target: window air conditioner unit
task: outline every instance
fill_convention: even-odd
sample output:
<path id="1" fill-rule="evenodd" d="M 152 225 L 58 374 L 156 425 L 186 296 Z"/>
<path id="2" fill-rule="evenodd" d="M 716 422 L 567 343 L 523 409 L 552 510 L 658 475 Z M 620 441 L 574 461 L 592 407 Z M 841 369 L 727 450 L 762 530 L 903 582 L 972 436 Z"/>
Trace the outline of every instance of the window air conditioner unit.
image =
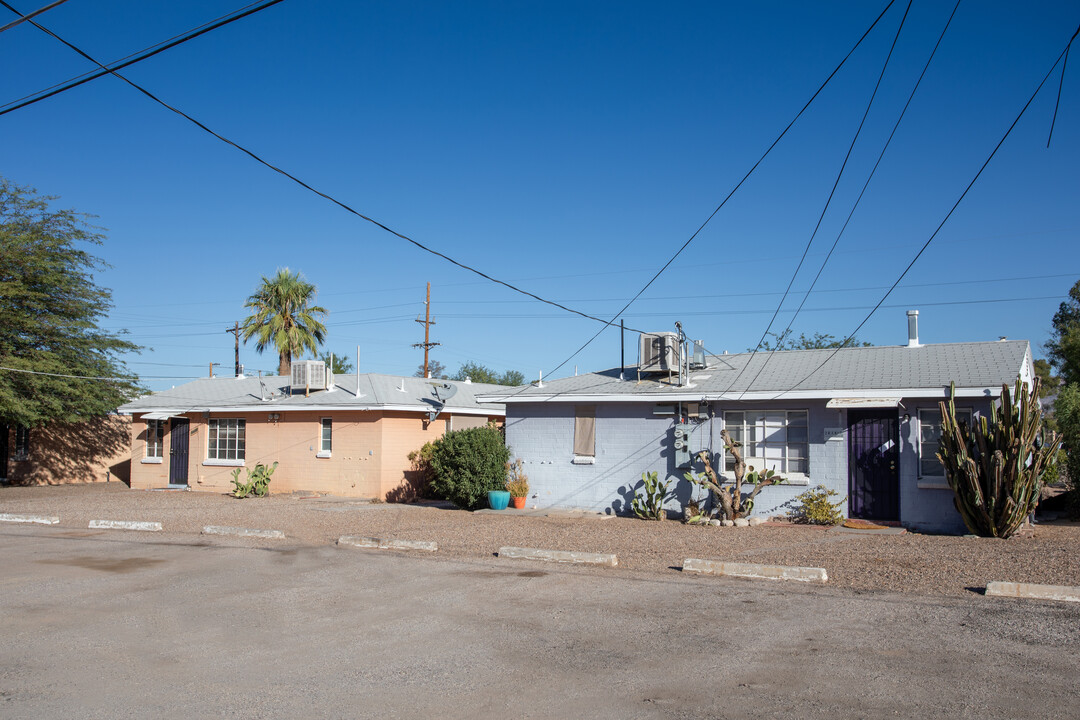
<path id="1" fill-rule="evenodd" d="M 680 346 L 677 332 L 656 332 L 654 333 L 644 333 L 640 334 L 639 355 L 639 372 L 677 372 L 679 368 L 680 356 Z"/>
<path id="2" fill-rule="evenodd" d="M 332 386 L 334 376 L 328 370 L 324 362 L 317 360 L 296 361 L 291 364 L 291 386 L 293 390 L 325 390 Z"/>

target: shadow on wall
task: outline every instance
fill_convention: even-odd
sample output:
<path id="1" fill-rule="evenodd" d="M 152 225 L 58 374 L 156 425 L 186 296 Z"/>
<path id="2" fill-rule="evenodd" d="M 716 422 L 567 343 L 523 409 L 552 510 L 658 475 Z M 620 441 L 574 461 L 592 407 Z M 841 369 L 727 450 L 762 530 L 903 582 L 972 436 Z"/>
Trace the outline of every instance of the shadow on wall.
<path id="1" fill-rule="evenodd" d="M 17 485 L 49 485 L 86 482 L 120 481 L 130 485 L 131 443 L 130 418 L 123 416 L 104 416 L 73 424 L 31 429 L 27 459 L 17 461 L 13 455 L 9 458 L 8 482 Z"/>
<path id="2" fill-rule="evenodd" d="M 400 485 L 386 493 L 386 501 L 392 503 L 406 503 L 415 502 L 426 497 L 429 481 L 428 475 L 425 471 L 417 470 L 406 470 L 404 474 L 404 479 Z"/>

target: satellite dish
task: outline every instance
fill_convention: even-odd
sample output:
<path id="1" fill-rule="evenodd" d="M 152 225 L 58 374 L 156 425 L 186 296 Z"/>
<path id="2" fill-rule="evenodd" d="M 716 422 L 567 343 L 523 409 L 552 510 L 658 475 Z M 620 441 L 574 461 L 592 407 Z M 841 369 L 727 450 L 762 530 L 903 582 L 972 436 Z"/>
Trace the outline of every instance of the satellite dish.
<path id="1" fill-rule="evenodd" d="M 437 400 L 443 404 L 448 400 L 455 395 L 458 390 L 457 386 L 445 382 L 441 383 L 431 383 L 433 388 L 432 393 Z"/>

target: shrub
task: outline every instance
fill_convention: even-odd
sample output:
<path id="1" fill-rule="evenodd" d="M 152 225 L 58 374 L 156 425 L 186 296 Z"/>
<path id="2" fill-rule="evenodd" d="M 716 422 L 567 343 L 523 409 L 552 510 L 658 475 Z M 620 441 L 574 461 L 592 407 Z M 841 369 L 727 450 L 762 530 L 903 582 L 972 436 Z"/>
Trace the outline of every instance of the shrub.
<path id="1" fill-rule="evenodd" d="M 803 492 L 794 499 L 799 504 L 788 512 L 788 519 L 795 523 L 819 525 L 836 525 L 844 520 L 840 507 L 846 498 L 834 503 L 829 500 L 840 493 L 820 485 L 815 488 Z"/>
<path id="2" fill-rule="evenodd" d="M 404 481 L 397 487 L 387 492 L 386 497 L 387 502 L 401 503 L 415 502 L 421 498 L 428 498 L 433 497 L 430 490 L 430 484 L 433 474 L 431 466 L 431 458 L 435 445 L 431 442 L 427 442 L 418 450 L 411 451 L 407 456 L 410 463 L 410 469 L 404 472 Z"/>
<path id="3" fill-rule="evenodd" d="M 500 431 L 497 427 L 487 426 L 449 432 L 434 443 L 430 461 L 432 476 L 429 490 L 437 497 L 448 500 L 465 509 L 475 509 L 485 504 L 487 491 L 505 489 L 509 454 Z"/>

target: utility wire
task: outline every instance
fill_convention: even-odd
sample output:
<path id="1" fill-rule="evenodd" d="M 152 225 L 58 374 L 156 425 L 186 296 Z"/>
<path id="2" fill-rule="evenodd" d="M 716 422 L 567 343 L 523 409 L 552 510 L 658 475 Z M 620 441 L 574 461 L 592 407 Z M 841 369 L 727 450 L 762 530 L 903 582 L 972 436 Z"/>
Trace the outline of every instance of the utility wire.
<path id="1" fill-rule="evenodd" d="M 1064 80 L 1069 52 L 1067 47 L 1064 60 L 1062 64 L 1062 68 L 1057 97 L 1047 142 L 1047 148 L 1049 148 L 1058 112 Z"/>
<path id="2" fill-rule="evenodd" d="M 0 33 L 10 29 L 26 21 L 62 4 L 68 0 L 55 0 L 55 1 L 44 7 L 30 13 L 1 27 L 0 28 Z"/>
<path id="3" fill-rule="evenodd" d="M 875 306 L 849 335 L 845 337 L 840 346 L 835 349 L 812 371 L 788 389 L 780 392 L 773 399 L 778 398 L 796 389 L 824 367 L 863 327 L 891 294 L 934 240 L 1002 146 L 1033 102 L 1057 66 L 1061 62 L 1080 33 L 1079 24 L 1066 46 L 1046 73 L 1012 123 L 941 222 L 909 263 Z"/>
<path id="4" fill-rule="evenodd" d="M 108 66 L 103 65 L 35 22 L 30 23 L 56 38 L 99 66 L 101 71 L 88 73 L 63 83 L 2 106 L 1 115 L 23 108 L 91 81 L 142 61 L 211 31 L 277 4 L 284 0 L 267 0 L 260 4 L 254 3 L 211 22 L 175 37 L 170 41 L 165 41 Z M 6 2 L 0 2 L 6 8 L 17 14 L 22 14 Z M 16 22 L 28 21 L 34 14 L 24 16 Z"/>
<path id="5" fill-rule="evenodd" d="M 830 82 L 891 7 L 896 0 L 889 0 L 888 4 L 812 96 L 748 171 L 699 227 L 636 294 L 595 334 L 573 353 L 552 370 L 548 375 L 553 375 L 588 346 L 606 329 L 614 324 L 615 320 L 639 298 L 680 255 L 704 229 L 765 159 Z"/>
<path id="6" fill-rule="evenodd" d="M 419 242 L 358 211 L 332 196 L 315 188 L 297 177 L 263 159 L 250 150 L 219 134 L 191 116 L 162 100 L 140 85 L 112 69 L 108 68 L 80 49 L 34 21 L 30 20 L 31 24 L 56 39 L 99 67 L 106 72 L 115 76 L 160 105 L 188 120 L 212 136 L 244 153 L 257 162 L 358 217 L 428 253 L 487 280 L 533 299 L 587 319 L 602 323 L 607 327 L 611 322 L 545 298 L 498 279 Z M 18 14 L 16 10 L 4 0 L 0 0 L 0 4 Z M 271 0 L 266 5 L 275 4 L 283 0 Z"/>
<path id="7" fill-rule="evenodd" d="M 0 366 L 0 371 L 6 371 L 33 375 L 75 379 L 121 382 L 130 382 L 137 381 L 141 379 L 199 379 L 199 377 L 193 376 L 163 376 L 121 377 L 93 376 L 85 376 L 34 371 Z"/>
<path id="8" fill-rule="evenodd" d="M 948 19 L 912 90 L 859 194 L 854 202 L 846 219 L 819 268 L 814 278 L 784 330 L 777 337 L 783 339 L 789 332 L 816 285 L 839 243 L 890 145 L 914 97 L 932 62 L 959 7 L 961 0 L 957 0 L 953 10 Z M 774 347 L 749 384 L 751 386 L 762 373 L 778 348 Z M 771 328 L 771 323 L 754 351 L 755 354 Z"/>
<path id="9" fill-rule="evenodd" d="M 910 10 L 912 0 L 910 0 L 902 17 L 878 78 L 863 114 L 832 187 L 809 239 L 780 301 L 761 338 L 755 346 L 751 354 L 751 359 L 760 349 L 780 312 L 800 271 L 830 206 L 852 153 L 872 107 Z M 767 365 L 775 351 L 773 347 L 750 384 L 754 382 Z M 738 380 L 749 361 L 732 381 L 731 388 Z M 778 337 L 783 338 L 789 330 L 785 329 Z"/>

